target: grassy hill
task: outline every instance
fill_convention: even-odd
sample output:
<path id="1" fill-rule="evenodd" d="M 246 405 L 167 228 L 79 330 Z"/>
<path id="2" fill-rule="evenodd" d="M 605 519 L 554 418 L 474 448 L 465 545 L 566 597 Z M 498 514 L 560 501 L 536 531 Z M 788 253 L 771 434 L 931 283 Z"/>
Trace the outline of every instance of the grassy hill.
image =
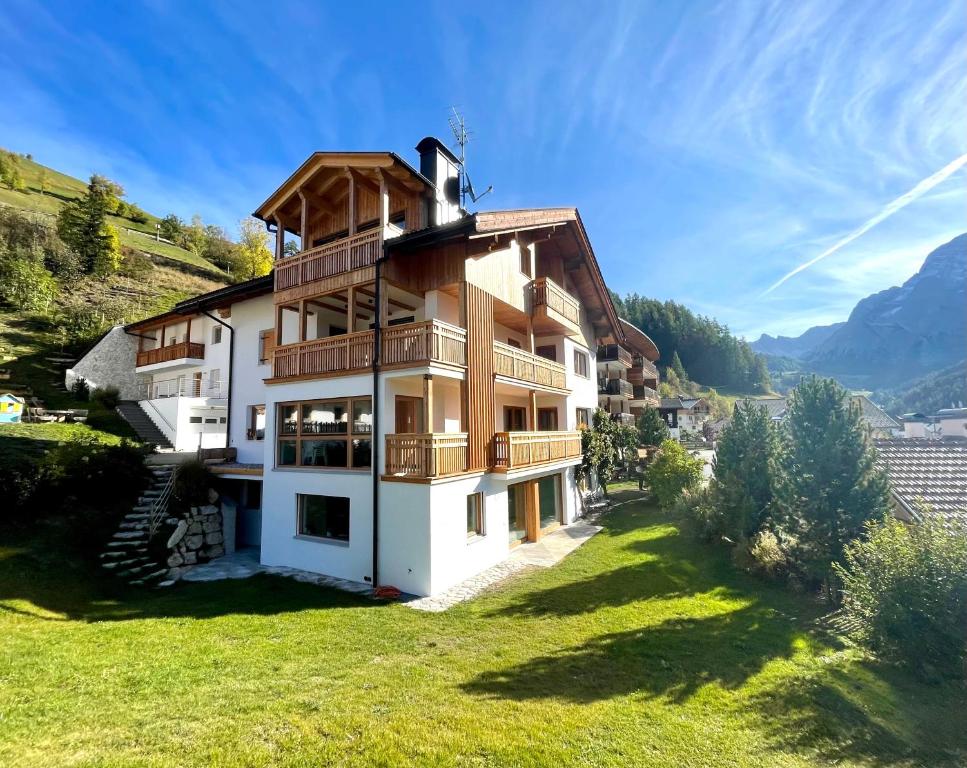
<path id="1" fill-rule="evenodd" d="M 62 173 L 18 154 L 17 162 L 26 186 L 26 190 L 18 191 L 0 185 L 0 204 L 7 205 L 44 216 L 55 217 L 66 203 L 82 196 L 87 188 L 87 182 Z M 225 278 L 225 272 L 199 255 L 178 246 L 155 239 L 158 216 L 146 212 L 147 222 L 137 222 L 130 219 L 112 215 L 107 220 L 119 230 L 122 245 L 138 250 L 158 259 L 185 263 L 216 278 Z"/>

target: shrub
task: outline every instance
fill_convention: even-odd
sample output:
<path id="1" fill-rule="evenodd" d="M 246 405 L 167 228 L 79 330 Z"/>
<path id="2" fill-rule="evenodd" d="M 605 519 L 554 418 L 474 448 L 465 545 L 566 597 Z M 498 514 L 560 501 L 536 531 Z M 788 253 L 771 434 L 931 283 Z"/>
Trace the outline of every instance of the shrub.
<path id="1" fill-rule="evenodd" d="M 71 392 L 75 399 L 81 401 L 86 401 L 90 399 L 90 390 L 87 381 L 82 377 L 76 378 L 71 387 Z"/>
<path id="2" fill-rule="evenodd" d="M 212 476 L 205 464 L 197 459 L 178 465 L 175 475 L 173 494 L 179 504 L 185 507 L 196 506 L 208 503 L 208 492 L 212 485 Z"/>
<path id="3" fill-rule="evenodd" d="M 719 515 L 714 497 L 710 489 L 706 486 L 694 486 L 683 490 L 674 503 L 673 513 L 684 520 L 687 530 L 694 536 L 703 541 L 710 541 L 716 537 L 720 528 Z"/>
<path id="4" fill-rule="evenodd" d="M 788 555 L 785 547 L 775 533 L 767 529 L 763 529 L 756 534 L 747 549 L 750 560 L 750 569 L 769 577 L 776 577 L 785 572 L 788 561 Z"/>
<path id="5" fill-rule="evenodd" d="M 113 411 L 117 406 L 120 400 L 120 393 L 118 388 L 114 386 L 109 386 L 102 388 L 98 388 L 91 394 L 91 398 L 107 409 Z"/>
<path id="6" fill-rule="evenodd" d="M 909 525 L 893 520 L 867 524 L 864 538 L 855 541 L 846 547 L 844 564 L 834 566 L 842 582 L 843 604 L 834 621 L 850 638 L 884 658 L 910 666 L 926 677 L 965 677 L 967 660 L 967 523 L 953 520 L 943 521 L 926 514 L 923 523 Z"/>
<path id="7" fill-rule="evenodd" d="M 675 440 L 666 440 L 662 444 L 657 456 L 645 473 L 649 487 L 662 507 L 670 507 L 684 490 L 698 485 L 702 477 L 703 461 L 693 457 Z"/>

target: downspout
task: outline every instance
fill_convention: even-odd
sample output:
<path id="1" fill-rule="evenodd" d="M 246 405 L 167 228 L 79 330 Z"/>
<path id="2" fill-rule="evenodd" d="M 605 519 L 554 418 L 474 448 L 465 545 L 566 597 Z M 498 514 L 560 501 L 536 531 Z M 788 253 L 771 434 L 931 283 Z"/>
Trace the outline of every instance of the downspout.
<path id="1" fill-rule="evenodd" d="M 373 507 L 372 526 L 372 584 L 374 591 L 379 585 L 378 561 L 379 551 L 379 473 L 378 468 L 379 464 L 380 426 L 379 411 L 379 371 L 381 355 L 381 265 L 388 257 L 388 248 L 384 240 L 382 258 L 377 260 L 375 266 L 375 284 L 374 299 L 375 309 L 373 367 L 372 428 L 372 483 Z"/>
<path id="2" fill-rule="evenodd" d="M 229 335 L 229 358 L 228 377 L 227 400 L 226 433 L 225 448 L 229 448 L 231 439 L 232 407 L 233 372 L 234 356 L 234 330 L 232 326 L 209 312 L 204 310 L 199 310 L 201 314 L 206 316 L 228 329 Z"/>

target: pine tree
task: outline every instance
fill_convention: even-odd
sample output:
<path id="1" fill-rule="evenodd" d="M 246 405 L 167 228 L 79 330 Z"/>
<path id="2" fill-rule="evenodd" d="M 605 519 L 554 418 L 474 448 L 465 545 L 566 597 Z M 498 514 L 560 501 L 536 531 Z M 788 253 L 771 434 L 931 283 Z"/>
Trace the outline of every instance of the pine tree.
<path id="1" fill-rule="evenodd" d="M 777 452 L 777 437 L 775 428 L 765 410 L 750 400 L 735 407 L 731 421 L 721 434 L 717 443 L 714 467 L 714 490 L 722 522 L 722 533 L 737 542 L 751 539 L 762 526 L 770 510 L 773 498 L 772 480 Z"/>
<path id="2" fill-rule="evenodd" d="M 646 407 L 638 418 L 637 427 L 640 445 L 658 447 L 665 440 L 669 438 L 669 427 L 656 408 Z"/>
<path id="3" fill-rule="evenodd" d="M 683 365 L 678 353 L 677 348 L 673 354 L 672 360 L 669 368 L 674 371 L 680 381 L 684 382 L 688 380 L 688 376 Z"/>
<path id="4" fill-rule="evenodd" d="M 106 216 L 109 205 L 109 199 L 116 187 L 101 176 L 92 175 L 85 195 L 67 204 L 58 216 L 57 233 L 64 242 L 79 255 L 82 269 L 85 273 L 102 273 L 118 260 L 114 252 L 115 244 L 113 235 L 106 227 Z"/>
<path id="5" fill-rule="evenodd" d="M 888 486 L 885 476 L 874 466 L 875 452 L 858 406 L 852 403 L 845 390 L 833 380 L 814 377 L 803 379 L 791 396 L 782 440 L 775 492 L 783 528 L 794 536 L 797 543 L 794 554 L 806 576 L 822 584 L 828 597 L 834 598 L 832 563 L 843 563 L 844 547 L 861 534 L 865 521 L 886 516 L 889 508 Z"/>

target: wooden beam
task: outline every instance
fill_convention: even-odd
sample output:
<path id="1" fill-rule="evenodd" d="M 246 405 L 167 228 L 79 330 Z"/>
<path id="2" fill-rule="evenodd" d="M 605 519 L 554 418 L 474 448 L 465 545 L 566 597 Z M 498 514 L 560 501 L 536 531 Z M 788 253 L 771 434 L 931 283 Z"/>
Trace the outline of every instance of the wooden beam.
<path id="1" fill-rule="evenodd" d="M 187 320 L 187 326 L 186 341 L 190 343 L 191 341 L 191 327 L 192 319 L 190 315 Z"/>
<path id="2" fill-rule="evenodd" d="M 348 200 L 347 204 L 348 232 L 349 236 L 356 235 L 356 201 L 355 178 L 351 170 L 347 166 L 344 170 L 348 183 Z"/>
<path id="3" fill-rule="evenodd" d="M 525 505 L 525 534 L 528 541 L 534 542 L 538 541 L 540 537 L 539 494 L 539 487 L 537 481 L 533 480 L 525 481 L 524 487 Z"/>
<path id="4" fill-rule="evenodd" d="M 379 180 L 379 218 L 380 226 L 384 232 L 389 222 L 389 208 L 390 200 L 389 189 L 383 172 L 378 168 L 376 172 Z"/>
<path id="5" fill-rule="evenodd" d="M 355 303 L 354 288 L 353 286 L 349 286 L 347 290 L 346 310 L 347 328 L 347 332 L 350 333 L 354 332 L 354 307 Z"/>
<path id="6" fill-rule="evenodd" d="M 393 306 L 409 311 L 415 311 L 417 307 L 414 305 L 410 305 L 399 300 L 388 297 L 388 303 Z M 361 287 L 357 287 L 356 291 L 361 294 L 375 299 L 375 292 L 369 290 Z"/>
<path id="7" fill-rule="evenodd" d="M 275 333 L 276 341 L 275 346 L 282 346 L 283 328 L 283 313 L 286 308 L 284 305 L 279 305 L 276 309 Z"/>
<path id="8" fill-rule="evenodd" d="M 161 332 L 160 347 L 164 347 L 165 346 L 165 342 L 166 326 L 162 325 L 161 328 Z"/>
<path id="9" fill-rule="evenodd" d="M 307 325 L 306 300 L 300 300 L 299 305 L 299 341 L 306 341 L 307 329 Z"/>
<path id="10" fill-rule="evenodd" d="M 537 394 L 535 390 L 529 390 L 529 411 L 528 418 L 530 431 L 538 431 L 537 416 Z"/>
<path id="11" fill-rule="evenodd" d="M 284 237 L 285 229 L 281 217 L 276 213 L 274 216 L 277 226 L 275 259 L 278 260 L 282 259 L 284 244 Z"/>
<path id="12" fill-rule="evenodd" d="M 300 229 L 300 246 L 301 250 L 307 250 L 310 246 L 307 245 L 308 226 L 308 201 L 301 187 L 298 190 L 298 194 L 301 204 Z"/>
<path id="13" fill-rule="evenodd" d="M 425 432 L 433 433 L 433 399 L 434 393 L 433 378 L 432 374 L 425 374 L 423 380 L 424 425 Z"/>

